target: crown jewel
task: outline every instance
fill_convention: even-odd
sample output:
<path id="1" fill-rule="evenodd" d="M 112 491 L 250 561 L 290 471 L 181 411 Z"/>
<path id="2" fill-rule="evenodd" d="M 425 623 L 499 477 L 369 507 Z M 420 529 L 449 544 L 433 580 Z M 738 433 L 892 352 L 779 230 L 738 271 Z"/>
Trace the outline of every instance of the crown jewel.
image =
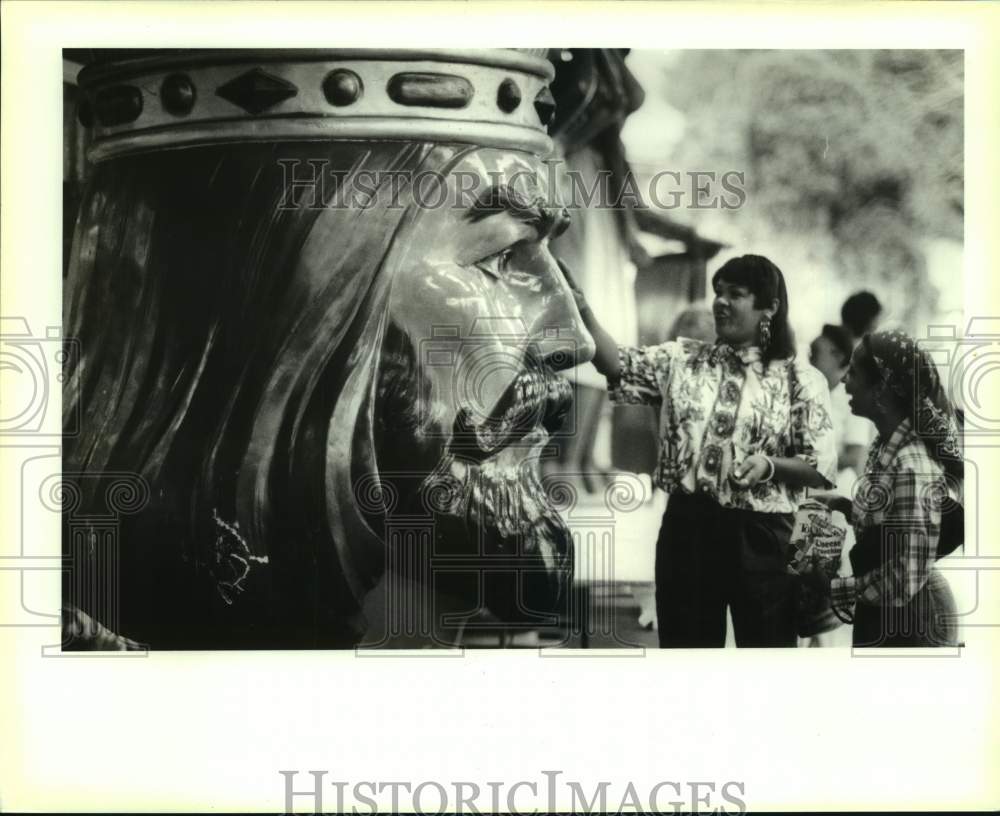
<path id="1" fill-rule="evenodd" d="M 127 153 L 223 142 L 300 140 L 376 139 L 463 142 L 522 149 L 544 155 L 552 146 L 546 130 L 554 108 L 548 86 L 554 72 L 542 49 L 430 50 L 386 49 L 337 49 L 333 50 L 227 50 L 174 52 L 117 59 L 85 67 L 78 78 L 84 96 L 79 112 L 80 122 L 92 130 L 91 158 L 97 161 Z"/>

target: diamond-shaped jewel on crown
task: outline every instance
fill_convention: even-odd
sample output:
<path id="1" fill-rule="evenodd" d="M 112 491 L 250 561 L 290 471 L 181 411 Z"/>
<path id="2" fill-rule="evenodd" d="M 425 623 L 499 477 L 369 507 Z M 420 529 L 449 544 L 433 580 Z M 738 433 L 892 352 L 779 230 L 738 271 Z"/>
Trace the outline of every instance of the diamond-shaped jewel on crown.
<path id="1" fill-rule="evenodd" d="M 224 84 L 216 91 L 216 95 L 237 105 L 252 114 L 258 114 L 298 94 L 298 89 L 291 83 L 270 74 L 259 68 L 255 68 Z"/>
<path id="2" fill-rule="evenodd" d="M 80 71 L 79 81 L 83 96 L 79 118 L 92 132 L 91 158 L 98 161 L 133 152 L 243 141 L 398 140 L 473 144 L 511 148 L 543 155 L 552 150 L 547 131 L 554 105 L 548 86 L 555 72 L 543 49 L 310 49 L 278 50 L 232 50 L 145 51 L 140 54 L 108 53 Z"/>

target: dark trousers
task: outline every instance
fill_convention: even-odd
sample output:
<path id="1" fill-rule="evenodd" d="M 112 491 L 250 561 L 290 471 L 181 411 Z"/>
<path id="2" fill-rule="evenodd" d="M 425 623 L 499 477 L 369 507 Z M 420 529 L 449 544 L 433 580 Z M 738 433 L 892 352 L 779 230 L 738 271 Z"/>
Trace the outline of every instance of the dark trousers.
<path id="1" fill-rule="evenodd" d="M 797 643 L 795 620 L 795 579 L 787 570 L 793 515 L 723 508 L 706 496 L 675 492 L 668 501 L 657 543 L 655 575 L 660 648 L 724 647 L 726 638 L 726 609 L 731 609 L 736 644 L 741 647 L 794 647 Z"/>

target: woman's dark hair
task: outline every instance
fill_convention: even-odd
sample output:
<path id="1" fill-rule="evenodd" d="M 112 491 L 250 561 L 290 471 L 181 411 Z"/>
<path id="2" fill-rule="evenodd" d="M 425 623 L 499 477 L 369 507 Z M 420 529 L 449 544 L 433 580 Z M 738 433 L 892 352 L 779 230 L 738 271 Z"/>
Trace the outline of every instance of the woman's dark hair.
<path id="1" fill-rule="evenodd" d="M 719 281 L 746 287 L 754 295 L 754 308 L 761 309 L 769 307 L 774 299 L 778 300 L 778 308 L 771 320 L 771 340 L 767 347 L 761 349 L 765 365 L 775 359 L 787 359 L 795 356 L 794 338 L 788 320 L 789 307 L 787 290 L 782 271 L 766 257 L 757 255 L 745 255 L 728 261 L 713 274 L 712 283 L 714 289 Z"/>
<path id="2" fill-rule="evenodd" d="M 870 331 L 873 321 L 882 313 L 882 306 L 875 295 L 867 291 L 860 291 L 853 294 L 846 299 L 841 310 L 842 323 L 852 334 L 856 339 Z"/>
<path id="3" fill-rule="evenodd" d="M 853 345 L 850 337 L 847 332 L 843 327 L 832 324 L 824 324 L 822 328 L 821 335 L 832 343 L 835 350 L 841 354 L 843 365 L 848 365 L 853 352 Z"/>

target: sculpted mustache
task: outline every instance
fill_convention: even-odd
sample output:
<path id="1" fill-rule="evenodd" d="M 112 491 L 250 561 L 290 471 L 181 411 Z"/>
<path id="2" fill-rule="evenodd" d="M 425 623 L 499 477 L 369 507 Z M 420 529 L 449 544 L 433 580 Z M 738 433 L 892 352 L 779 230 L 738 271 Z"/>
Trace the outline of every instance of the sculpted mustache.
<path id="1" fill-rule="evenodd" d="M 539 426 L 551 433 L 561 426 L 572 403 L 572 387 L 569 381 L 545 366 L 521 372 L 510 384 L 489 416 L 484 421 L 476 422 L 467 408 L 461 408 L 455 422 L 451 451 L 466 458 L 483 459 L 514 443 Z"/>

